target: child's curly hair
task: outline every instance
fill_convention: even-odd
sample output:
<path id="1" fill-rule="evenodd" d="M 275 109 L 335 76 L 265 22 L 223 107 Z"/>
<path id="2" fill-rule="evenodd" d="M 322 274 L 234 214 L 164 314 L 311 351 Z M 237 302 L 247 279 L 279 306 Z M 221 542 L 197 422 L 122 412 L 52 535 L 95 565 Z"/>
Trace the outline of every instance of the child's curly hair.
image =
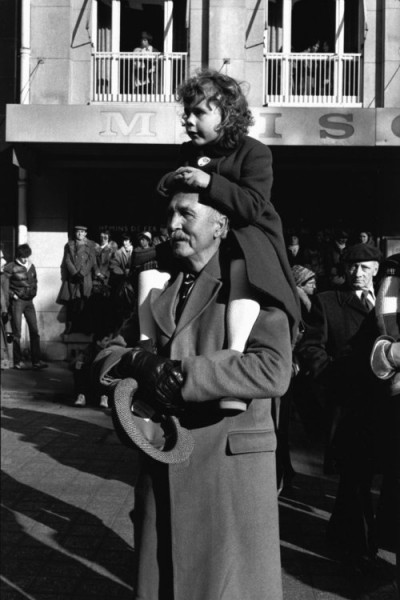
<path id="1" fill-rule="evenodd" d="M 205 99 L 209 105 L 212 101 L 219 107 L 222 117 L 221 123 L 215 131 L 220 132 L 219 145 L 227 149 L 235 148 L 248 132 L 249 126 L 253 125 L 254 121 L 241 85 L 234 79 L 226 75 L 210 69 L 204 69 L 198 71 L 177 88 L 177 100 L 186 106 L 191 106 Z M 183 114 L 183 121 L 186 122 L 187 116 Z"/>

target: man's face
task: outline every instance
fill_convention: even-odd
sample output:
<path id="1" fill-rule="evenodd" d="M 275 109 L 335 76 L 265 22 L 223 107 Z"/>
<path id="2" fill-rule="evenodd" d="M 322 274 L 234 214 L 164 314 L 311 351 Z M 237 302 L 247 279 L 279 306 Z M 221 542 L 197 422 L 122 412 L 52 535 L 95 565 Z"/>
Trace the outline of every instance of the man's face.
<path id="1" fill-rule="evenodd" d="M 361 261 L 363 262 L 349 263 L 346 267 L 347 276 L 350 286 L 355 290 L 366 290 L 372 288 L 373 277 L 378 273 L 379 264 L 377 261 Z"/>
<path id="2" fill-rule="evenodd" d="M 207 263 L 219 247 L 221 236 L 225 228 L 226 221 L 224 217 L 217 218 L 216 213 L 209 207 L 200 203 L 198 194 L 193 193 L 179 192 L 172 199 L 169 206 L 167 216 L 171 244 L 174 256 L 187 261 L 195 272 L 199 272 Z"/>
<path id="3" fill-rule="evenodd" d="M 219 138 L 220 133 L 215 130 L 221 123 L 222 118 L 220 108 L 213 102 L 209 102 L 205 99 L 201 101 L 185 107 L 185 127 L 188 135 L 195 146 L 202 146 L 214 142 Z"/>
<path id="4" fill-rule="evenodd" d="M 87 234 L 87 233 L 85 230 L 81 229 L 76 229 L 75 232 L 75 236 L 77 240 L 81 241 L 85 239 Z"/>
<path id="5" fill-rule="evenodd" d="M 130 249 L 132 244 L 131 245 L 131 240 L 129 239 L 124 239 L 123 242 L 123 247 L 126 249 Z"/>
<path id="6" fill-rule="evenodd" d="M 103 233 L 101 233 L 100 236 L 101 244 L 104 245 L 108 243 L 109 239 L 107 234 Z"/>

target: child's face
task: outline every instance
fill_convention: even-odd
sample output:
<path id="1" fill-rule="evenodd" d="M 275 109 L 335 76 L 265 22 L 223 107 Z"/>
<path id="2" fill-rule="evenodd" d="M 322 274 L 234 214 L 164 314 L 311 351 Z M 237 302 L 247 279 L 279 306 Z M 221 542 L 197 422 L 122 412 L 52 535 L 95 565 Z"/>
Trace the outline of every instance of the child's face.
<path id="1" fill-rule="evenodd" d="M 185 125 L 186 131 L 194 145 L 199 147 L 217 141 L 220 136 L 220 132 L 216 132 L 216 128 L 220 125 L 222 118 L 221 112 L 218 106 L 214 102 L 208 103 L 205 99 L 200 102 L 185 106 Z"/>

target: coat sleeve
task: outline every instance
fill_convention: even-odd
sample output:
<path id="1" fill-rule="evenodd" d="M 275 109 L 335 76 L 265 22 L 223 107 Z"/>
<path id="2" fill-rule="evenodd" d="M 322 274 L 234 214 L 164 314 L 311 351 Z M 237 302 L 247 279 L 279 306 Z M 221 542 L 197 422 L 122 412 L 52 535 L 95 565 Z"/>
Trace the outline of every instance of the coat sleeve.
<path id="1" fill-rule="evenodd" d="M 33 273 L 33 279 L 31 288 L 32 290 L 32 297 L 36 297 L 38 288 L 38 282 L 37 273 L 36 269 L 34 265 L 32 265 Z"/>
<path id="2" fill-rule="evenodd" d="M 331 364 L 332 360 L 327 351 L 328 335 L 328 325 L 326 315 L 323 304 L 318 296 L 316 296 L 311 309 L 308 322 L 306 326 L 305 333 L 296 351 L 303 369 L 308 372 L 315 378 L 322 374 L 325 369 Z"/>
<path id="3" fill-rule="evenodd" d="M 1 274 L 1 280 L 2 296 L 4 304 L 2 307 L 2 311 L 4 308 L 4 313 L 8 310 L 10 302 L 10 282 L 11 272 L 9 272 L 6 265 L 3 272 Z"/>
<path id="4" fill-rule="evenodd" d="M 291 368 L 291 351 L 289 327 L 288 320 L 284 312 L 277 308 L 269 308 L 261 311 L 251 333 L 245 353 L 229 350 L 220 350 L 206 356 L 193 356 L 182 359 L 182 368 L 185 379 L 182 391 L 183 400 L 197 402 L 214 400 L 225 397 L 235 397 L 247 400 L 275 397 L 283 395 L 286 391 L 290 382 Z"/>
<path id="5" fill-rule="evenodd" d="M 73 258 L 71 254 L 71 250 L 68 244 L 67 244 L 65 248 L 64 258 L 63 262 L 69 275 L 71 276 L 76 275 L 78 271 L 74 263 Z"/>
<path id="6" fill-rule="evenodd" d="M 270 200 L 273 175 L 272 174 L 272 154 L 268 147 L 260 143 L 244 145 L 243 149 L 239 151 L 233 169 L 239 169 L 238 176 L 234 177 L 233 173 L 223 173 L 223 163 L 220 172 L 211 173 L 211 180 L 208 188 L 202 195 L 204 202 L 230 217 L 233 226 L 240 227 L 251 224 L 256 225 L 260 219 L 267 212 L 270 218 L 276 218 L 277 214 Z"/>

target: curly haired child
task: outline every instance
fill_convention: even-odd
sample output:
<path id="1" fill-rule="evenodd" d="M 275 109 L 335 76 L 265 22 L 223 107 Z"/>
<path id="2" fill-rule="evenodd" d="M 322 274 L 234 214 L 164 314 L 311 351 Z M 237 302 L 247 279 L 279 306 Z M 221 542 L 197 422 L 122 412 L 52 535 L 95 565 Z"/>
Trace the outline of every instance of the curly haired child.
<path id="1" fill-rule="evenodd" d="M 159 183 L 158 192 L 168 197 L 176 185 L 186 185 L 195 192 L 200 192 L 200 201 L 218 210 L 229 217 L 231 231 L 229 237 L 231 260 L 231 289 L 227 315 L 228 347 L 240 351 L 244 350 L 249 333 L 258 315 L 263 298 L 268 297 L 268 303 L 281 308 L 287 313 L 295 338 L 299 313 L 296 289 L 287 257 L 280 218 L 270 200 L 272 181 L 272 155 L 268 147 L 247 135 L 249 128 L 253 123 L 253 118 L 241 86 L 235 79 L 215 71 L 206 69 L 199 71 L 180 86 L 177 93 L 177 98 L 184 108 L 183 123 L 190 140 L 181 146 L 180 166 L 176 171 L 166 174 Z"/>

